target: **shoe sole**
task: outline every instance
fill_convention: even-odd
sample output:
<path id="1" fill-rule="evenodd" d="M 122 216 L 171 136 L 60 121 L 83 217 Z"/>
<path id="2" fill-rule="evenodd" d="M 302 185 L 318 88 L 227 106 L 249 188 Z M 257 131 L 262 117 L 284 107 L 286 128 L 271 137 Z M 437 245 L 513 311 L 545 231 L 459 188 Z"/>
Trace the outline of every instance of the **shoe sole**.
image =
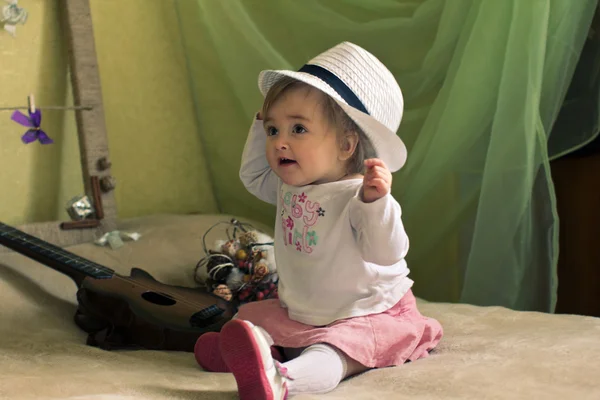
<path id="1" fill-rule="evenodd" d="M 237 384 L 240 400 L 275 400 L 271 385 L 266 375 L 266 369 L 260 351 L 259 345 L 254 338 L 254 335 L 250 326 L 242 321 L 234 320 L 229 322 L 222 328 L 220 338 L 220 345 L 222 357 L 230 370 L 233 374 Z"/>

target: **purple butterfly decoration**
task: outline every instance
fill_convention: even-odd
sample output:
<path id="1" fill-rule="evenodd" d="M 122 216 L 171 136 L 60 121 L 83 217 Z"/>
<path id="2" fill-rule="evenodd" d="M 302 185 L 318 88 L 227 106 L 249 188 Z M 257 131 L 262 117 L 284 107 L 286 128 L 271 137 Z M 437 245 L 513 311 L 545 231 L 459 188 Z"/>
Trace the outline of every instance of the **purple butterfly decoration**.
<path id="1" fill-rule="evenodd" d="M 21 138 L 24 143 L 27 144 L 39 140 L 41 144 L 50 144 L 54 142 L 40 127 L 42 117 L 41 114 L 41 110 L 36 109 L 33 113 L 28 109 L 29 117 L 19 111 L 15 111 L 12 115 L 11 119 L 16 122 L 26 127 L 30 128 Z"/>

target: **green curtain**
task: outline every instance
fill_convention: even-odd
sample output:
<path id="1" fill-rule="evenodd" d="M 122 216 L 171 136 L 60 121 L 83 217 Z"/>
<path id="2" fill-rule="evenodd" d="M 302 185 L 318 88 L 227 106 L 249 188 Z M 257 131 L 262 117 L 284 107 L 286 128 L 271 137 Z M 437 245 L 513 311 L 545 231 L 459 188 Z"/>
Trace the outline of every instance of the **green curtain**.
<path id="1" fill-rule="evenodd" d="M 407 166 L 394 175 L 393 194 L 403 207 L 403 216 L 412 246 L 407 258 L 416 295 L 427 300 L 503 306 L 520 310 L 554 311 L 556 299 L 556 278 L 558 220 L 549 168 L 548 141 L 588 34 L 598 0 L 180 0 L 176 2 L 200 130 L 212 176 L 215 193 L 222 211 L 272 223 L 275 209 L 249 196 L 237 178 L 241 153 L 251 119 L 262 103 L 256 84 L 259 71 L 268 68 L 298 68 L 316 54 L 342 41 L 351 41 L 373 52 L 395 75 L 405 96 L 405 112 L 399 132 L 409 150 Z M 575 133 L 566 129 L 553 133 L 554 154 L 565 154 L 597 133 L 592 130 L 574 140 L 558 140 Z"/>

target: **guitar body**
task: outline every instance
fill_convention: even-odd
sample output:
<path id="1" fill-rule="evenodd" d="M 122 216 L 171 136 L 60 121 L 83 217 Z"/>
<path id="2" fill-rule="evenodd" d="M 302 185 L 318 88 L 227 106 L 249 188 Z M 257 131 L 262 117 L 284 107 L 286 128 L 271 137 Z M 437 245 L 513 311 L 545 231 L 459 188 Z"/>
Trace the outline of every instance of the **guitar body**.
<path id="1" fill-rule="evenodd" d="M 74 317 L 76 324 L 88 334 L 87 344 L 105 349 L 142 349 L 184 351 L 193 352 L 197 338 L 207 332 L 219 331 L 223 325 L 233 317 L 236 309 L 234 304 L 204 290 L 163 284 L 141 269 L 133 268 L 129 276 L 123 276 L 108 268 L 85 259 L 56 246 L 0 222 L 0 244 L 22 254 L 72 278 L 78 288 L 77 295 L 78 307 Z"/>
<path id="2" fill-rule="evenodd" d="M 167 285 L 157 281 L 148 273 L 140 269 L 133 268 L 129 277 L 117 275 L 107 279 L 95 279 L 85 278 L 77 294 L 79 307 L 75 315 L 75 321 L 80 328 L 89 333 L 88 344 L 106 349 L 139 348 L 158 350 L 193 351 L 197 338 L 204 333 L 220 330 L 224 323 L 231 319 L 234 313 L 234 308 L 230 303 L 219 297 L 198 289 Z"/>

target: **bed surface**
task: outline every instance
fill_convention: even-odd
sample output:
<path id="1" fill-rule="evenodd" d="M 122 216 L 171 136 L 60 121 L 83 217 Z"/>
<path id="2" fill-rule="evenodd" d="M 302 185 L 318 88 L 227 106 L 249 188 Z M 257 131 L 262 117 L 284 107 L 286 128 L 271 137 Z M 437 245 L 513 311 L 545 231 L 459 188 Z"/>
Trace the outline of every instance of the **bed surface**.
<path id="1" fill-rule="evenodd" d="M 600 318 L 517 312 L 498 307 L 479 307 L 464 305 L 429 303 L 420 301 L 421 313 L 438 319 L 445 328 L 445 337 L 431 357 L 398 367 L 371 371 L 342 383 L 338 389 L 326 395 L 302 395 L 293 399 L 534 399 L 600 399 Z M 203 372 L 197 365 L 191 353 L 156 351 L 106 351 L 85 345 L 86 335 L 73 322 L 76 288 L 70 278 L 18 254 L 0 252 L 0 295 L 2 302 L 0 313 L 0 398 L 15 399 L 237 399 L 232 375 Z M 194 286 L 193 275 L 195 265 L 202 256 L 202 235 L 212 224 L 231 218 L 223 215 L 194 216 L 155 216 L 123 221 L 119 230 L 142 233 L 141 239 L 116 250 L 90 243 L 71 247 L 69 251 L 125 274 L 134 266 L 145 269 L 163 283 Z"/>

